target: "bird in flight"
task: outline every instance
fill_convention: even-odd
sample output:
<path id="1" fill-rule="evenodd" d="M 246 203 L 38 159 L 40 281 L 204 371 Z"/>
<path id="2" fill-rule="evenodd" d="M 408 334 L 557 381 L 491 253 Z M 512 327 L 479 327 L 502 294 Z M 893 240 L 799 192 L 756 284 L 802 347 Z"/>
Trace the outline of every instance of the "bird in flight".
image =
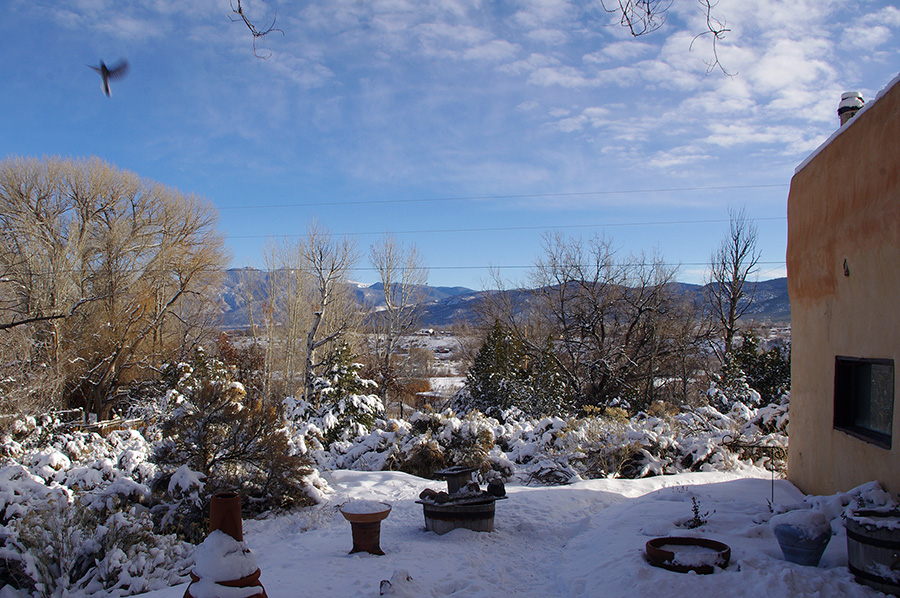
<path id="1" fill-rule="evenodd" d="M 100 74 L 102 79 L 102 90 L 108 98 L 110 94 L 109 80 L 115 80 L 124 76 L 128 70 L 128 62 L 123 59 L 111 68 L 109 67 L 101 60 L 99 66 L 87 65 Z"/>

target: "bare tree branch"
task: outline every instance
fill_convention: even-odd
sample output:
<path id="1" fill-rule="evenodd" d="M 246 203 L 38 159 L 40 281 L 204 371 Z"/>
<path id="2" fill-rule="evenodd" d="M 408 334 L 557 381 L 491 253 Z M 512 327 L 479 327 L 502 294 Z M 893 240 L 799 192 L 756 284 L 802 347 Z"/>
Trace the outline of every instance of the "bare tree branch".
<path id="1" fill-rule="evenodd" d="M 755 225 L 746 214 L 746 210 L 743 208 L 736 212 L 729 210 L 730 220 L 729 233 L 711 257 L 710 266 L 710 277 L 707 289 L 709 303 L 724 340 L 724 350 L 720 358 L 732 352 L 734 340 L 738 327 L 738 321 L 748 309 L 753 300 L 753 292 L 748 293 L 745 287 L 750 279 L 755 277 L 758 272 L 757 266 L 761 255 L 757 247 L 758 233 Z"/>
<path id="2" fill-rule="evenodd" d="M 712 11 L 718 3 L 718 0 L 697 0 L 705 10 L 708 31 L 705 31 L 695 36 L 690 45 L 691 50 L 695 41 L 699 38 L 705 35 L 712 35 L 712 45 L 713 61 L 706 61 L 707 67 L 707 74 L 712 73 L 717 68 L 721 70 L 723 74 L 729 77 L 734 77 L 737 73 L 731 73 L 726 70 L 719 60 L 717 42 L 724 39 L 725 33 L 732 31 L 726 27 L 726 23 L 724 19 L 720 20 L 712 15 Z"/>
<path id="3" fill-rule="evenodd" d="M 633 37 L 638 37 L 656 31 L 666 22 L 667 12 L 674 0 L 616 0 L 616 4 L 610 8 L 606 5 L 611 0 L 601 0 L 600 5 L 607 13 L 614 13 L 619 15 L 619 24 L 629 30 Z"/>
<path id="4" fill-rule="evenodd" d="M 640 37 L 651 33 L 659 29 L 666 23 L 668 12 L 675 0 L 614 0 L 600 0 L 600 5 L 605 12 L 617 15 L 619 19 L 619 25 L 628 29 L 633 37 Z M 718 55 L 718 42 L 724 39 L 726 33 L 731 31 L 726 25 L 726 21 L 713 15 L 714 10 L 718 4 L 718 0 L 697 0 L 706 18 L 706 30 L 696 35 L 690 45 L 690 50 L 699 37 L 711 36 L 713 60 L 704 61 L 707 65 L 707 75 L 717 69 L 727 76 L 732 77 L 736 75 L 727 71 L 722 64 Z"/>
<path id="5" fill-rule="evenodd" d="M 277 19 L 277 11 L 270 24 L 260 29 L 256 25 L 244 12 L 241 0 L 231 0 L 232 14 L 238 17 L 231 17 L 232 22 L 242 21 L 251 33 L 253 38 L 253 53 L 257 58 L 266 59 L 270 57 L 271 53 L 266 56 L 261 56 L 258 52 L 258 41 L 273 32 L 285 33 L 280 29 L 274 27 Z"/>
<path id="6" fill-rule="evenodd" d="M 67 313 L 59 313 L 55 314 L 30 317 L 21 319 L 6 323 L 0 324 L 0 331 L 8 330 L 20 326 L 35 323 L 68 318 L 72 316 L 79 307 L 91 301 L 101 300 L 106 297 L 81 298 Z"/>

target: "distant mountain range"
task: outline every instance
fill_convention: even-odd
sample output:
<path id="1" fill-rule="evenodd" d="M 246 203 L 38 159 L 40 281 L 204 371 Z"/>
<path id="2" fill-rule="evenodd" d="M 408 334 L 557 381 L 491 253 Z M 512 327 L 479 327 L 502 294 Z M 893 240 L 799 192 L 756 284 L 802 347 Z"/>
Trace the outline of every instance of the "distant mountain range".
<path id="1" fill-rule="evenodd" d="M 421 317 L 421 326 L 425 328 L 442 328 L 458 322 L 473 321 L 474 307 L 482 297 L 500 291 L 477 291 L 463 287 L 435 287 L 429 286 L 424 289 L 424 298 Z M 228 270 L 223 282 L 221 296 L 223 328 L 243 328 L 249 324 L 249 312 L 246 298 L 251 287 L 257 289 L 257 297 L 267 285 L 269 273 L 261 270 L 246 268 Z M 790 309 L 786 277 L 749 284 L 748 294 L 753 294 L 753 302 L 745 314 L 744 319 L 780 325 L 790 323 Z M 372 285 L 357 284 L 352 287 L 361 305 L 383 306 L 383 287 L 380 282 Z M 706 301 L 706 286 L 683 283 L 672 283 L 675 291 L 700 304 Z M 526 303 L 531 292 L 523 289 L 502 292 L 511 294 L 509 299 L 514 305 Z"/>

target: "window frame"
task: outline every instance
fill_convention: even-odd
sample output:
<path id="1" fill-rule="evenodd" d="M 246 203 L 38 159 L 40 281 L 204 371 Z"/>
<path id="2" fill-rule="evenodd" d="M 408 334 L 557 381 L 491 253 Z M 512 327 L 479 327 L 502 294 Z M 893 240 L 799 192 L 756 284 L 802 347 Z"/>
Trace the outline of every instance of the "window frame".
<path id="1" fill-rule="evenodd" d="M 885 449 L 891 449 L 892 443 L 896 377 L 894 359 L 864 358 L 842 356 L 835 356 L 833 428 Z M 883 365 L 890 366 L 891 379 L 890 384 L 890 433 L 886 434 L 884 432 L 868 428 L 857 423 L 858 412 L 857 408 L 860 398 L 855 394 L 854 387 L 858 387 L 858 379 L 854 374 L 860 371 L 862 366 Z M 869 392 L 869 400 L 873 393 Z"/>

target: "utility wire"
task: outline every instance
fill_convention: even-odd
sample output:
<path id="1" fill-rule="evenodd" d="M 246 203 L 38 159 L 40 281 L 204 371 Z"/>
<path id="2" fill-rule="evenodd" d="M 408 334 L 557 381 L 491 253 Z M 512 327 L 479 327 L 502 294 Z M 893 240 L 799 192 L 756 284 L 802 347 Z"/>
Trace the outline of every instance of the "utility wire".
<path id="1" fill-rule="evenodd" d="M 527 269 L 534 268 L 535 264 L 520 265 L 508 264 L 506 265 L 471 265 L 410 267 L 411 270 L 439 271 L 460 270 L 498 270 Z M 622 263 L 610 264 L 613 268 L 626 266 L 639 267 L 657 267 L 708 266 L 709 262 L 667 262 L 663 263 L 649 262 L 640 263 Z M 133 274 L 154 275 L 172 273 L 175 269 L 166 269 L 154 268 L 142 269 L 131 268 L 115 271 L 122 275 Z M 262 268 L 250 267 L 236 268 L 199 268 L 194 273 L 222 273 L 233 270 L 247 270 L 264 272 L 269 271 Z M 54 271 L 28 271 L 28 277 L 40 277 L 53 276 L 66 273 L 70 274 L 82 272 L 74 269 L 63 269 Z M 560 264 L 559 268 L 593 268 L 598 264 Z M 294 273 L 299 272 L 313 272 L 302 268 L 274 268 L 273 271 Z M 785 261 L 761 261 L 756 264 L 768 266 L 785 266 Z M 352 271 L 380 271 L 374 266 L 359 266 L 351 268 Z M 0 279 L 0 283 L 15 281 L 15 277 L 9 275 Z"/>
<path id="2" fill-rule="evenodd" d="M 662 221 L 609 223 L 599 224 L 574 224 L 553 226 L 543 225 L 525 226 L 437 229 L 390 231 L 377 231 L 333 233 L 334 236 L 364 236 L 389 234 L 426 234 L 499 232 L 512 231 L 541 230 L 556 230 L 586 228 L 600 228 L 623 227 L 707 224 L 730 222 L 730 219 L 708 219 L 700 220 Z M 230 239 L 279 238 L 304 238 L 306 234 L 269 235 L 225 235 Z M 766 217 L 764 218 L 754 218 L 753 221 L 786 221 L 787 217 Z"/>
<path id="3" fill-rule="evenodd" d="M 403 204 L 440 202 L 517 199 L 547 198 L 576 197 L 657 193 L 688 192 L 772 188 L 787 188 L 790 184 L 779 184 L 745 185 L 648 189 L 614 190 L 536 194 L 523 194 L 439 197 L 402 199 L 369 200 L 320 201 L 277 204 L 222 206 L 216 208 L 220 211 L 235 210 L 276 209 L 285 208 L 332 206 L 360 205 Z"/>

